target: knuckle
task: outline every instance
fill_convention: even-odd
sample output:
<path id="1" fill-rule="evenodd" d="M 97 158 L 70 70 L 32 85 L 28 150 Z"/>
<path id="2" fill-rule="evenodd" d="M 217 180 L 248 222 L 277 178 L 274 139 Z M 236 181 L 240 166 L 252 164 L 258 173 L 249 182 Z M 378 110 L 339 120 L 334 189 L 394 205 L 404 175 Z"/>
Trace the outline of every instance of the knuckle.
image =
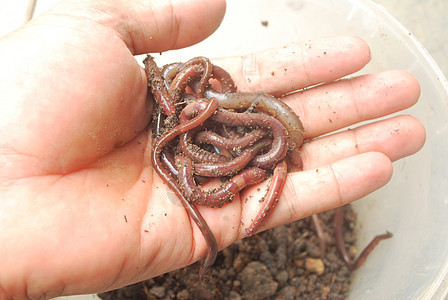
<path id="1" fill-rule="evenodd" d="M 244 84 L 244 89 L 250 91 L 256 91 L 261 90 L 262 84 L 262 75 L 261 77 L 262 71 L 262 63 L 259 59 L 256 54 L 250 54 L 243 57 L 242 64 L 241 72 L 242 72 L 241 76 L 243 80 Z"/>

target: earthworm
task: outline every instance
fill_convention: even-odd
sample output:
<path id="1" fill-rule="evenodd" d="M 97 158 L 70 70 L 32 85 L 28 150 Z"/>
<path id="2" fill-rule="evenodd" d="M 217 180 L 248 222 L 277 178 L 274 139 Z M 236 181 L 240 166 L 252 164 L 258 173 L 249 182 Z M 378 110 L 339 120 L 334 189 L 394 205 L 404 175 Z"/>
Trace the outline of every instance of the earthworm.
<path id="1" fill-rule="evenodd" d="M 216 65 L 213 65 L 212 73 L 212 77 L 215 79 L 219 82 L 221 86 L 220 93 L 235 93 L 236 91 L 236 86 L 233 80 L 228 72 L 224 69 Z"/>
<path id="2" fill-rule="evenodd" d="M 220 93 L 208 88 L 205 93 L 206 97 L 214 97 L 218 99 L 220 107 L 231 109 L 246 109 L 250 107 L 255 103 L 257 108 L 260 108 L 268 113 L 280 121 L 284 125 L 287 130 L 289 135 L 291 152 L 290 156 L 291 160 L 294 165 L 301 166 L 302 162 L 300 156 L 299 149 L 303 142 L 304 136 L 304 129 L 299 117 L 295 113 L 288 105 L 272 96 L 261 92 L 243 93 Z"/>
<path id="3" fill-rule="evenodd" d="M 175 103 L 181 102 L 186 88 L 193 78 L 196 78 L 202 75 L 203 71 L 202 67 L 199 65 L 192 65 L 178 73 L 173 80 L 170 85 L 169 92 Z"/>
<path id="4" fill-rule="evenodd" d="M 263 181 L 267 175 L 266 169 L 271 169 L 275 166 L 270 184 L 260 209 L 246 232 L 250 236 L 259 229 L 278 201 L 287 177 L 288 167 L 286 154 L 293 165 L 301 167 L 300 148 L 304 138 L 304 131 L 300 119 L 288 105 L 272 96 L 261 92 L 237 93 L 235 85 L 229 73 L 220 67 L 211 64 L 210 60 L 204 57 L 194 58 L 185 63 L 177 63 L 165 66 L 161 71 L 149 55 L 144 62 L 149 85 L 157 105 L 158 119 L 157 136 L 163 129 L 167 132 L 160 137 L 156 137 L 152 157 L 154 169 L 176 194 L 204 236 L 207 244 L 207 254 L 200 270 L 201 276 L 208 271 L 216 258 L 217 244 L 213 234 L 193 204 L 215 207 L 231 201 L 236 194 L 249 185 Z M 389 232 L 374 238 L 354 262 L 344 249 L 342 207 L 335 211 L 334 219 L 336 242 L 338 250 L 348 268 L 352 270 L 358 268 L 379 242 L 392 236 Z M 217 188 L 204 191 L 199 181 L 208 179 L 202 176 L 214 177 L 233 176 Z M 314 214 L 313 219 L 320 242 L 321 256 L 325 253 L 325 239 L 322 233 L 318 216 Z M 198 145 L 208 144 L 203 148 Z M 173 153 L 177 156 L 174 162 Z M 181 111 L 177 119 L 177 111 Z M 164 122 L 166 128 L 161 128 Z"/>
<path id="5" fill-rule="evenodd" d="M 169 89 L 171 84 L 171 83 L 184 64 L 182 63 L 170 63 L 172 64 L 168 64 L 162 67 L 161 73 L 165 83 L 166 88 Z"/>
<path id="6" fill-rule="evenodd" d="M 199 85 L 199 90 L 202 92 L 217 93 L 215 94 L 220 95 L 226 93 L 236 93 L 236 86 L 233 80 L 228 72 L 224 69 L 216 65 L 212 65 L 212 71 L 211 78 L 215 79 L 219 83 L 220 87 L 219 88 L 219 92 L 214 89 L 215 88 L 210 87 L 206 88 L 206 86 L 203 87 L 207 89 L 201 89 L 200 84 L 198 80 L 192 80 L 190 84 L 193 90 L 197 90 Z"/>
<path id="7" fill-rule="evenodd" d="M 248 146 L 252 146 L 255 142 L 262 138 L 266 136 L 267 132 L 264 130 L 256 129 L 242 137 L 237 139 L 232 139 L 224 137 L 212 131 L 201 131 L 195 135 L 195 142 L 202 143 L 211 144 L 218 147 L 235 151 Z"/>
<path id="8" fill-rule="evenodd" d="M 192 143 L 192 131 L 188 131 L 180 135 L 179 144 L 181 148 L 183 153 L 195 162 L 219 163 L 227 162 L 229 159 L 224 156 L 211 152 L 207 151 Z"/>
<path id="9" fill-rule="evenodd" d="M 167 151 L 162 151 L 160 157 L 161 162 L 162 164 L 165 168 L 170 173 L 173 178 L 177 179 L 178 177 L 178 171 L 175 164 L 175 159 L 171 153 Z M 194 178 L 197 184 L 202 184 L 210 180 L 210 178 L 195 175 Z"/>
<path id="10" fill-rule="evenodd" d="M 233 159 L 236 155 L 233 155 L 228 149 L 222 148 L 218 146 L 214 145 L 213 148 L 215 149 L 216 153 L 227 158 L 229 160 Z"/>
<path id="11" fill-rule="evenodd" d="M 196 163 L 194 166 L 194 174 L 206 177 L 215 177 L 230 176 L 236 173 L 241 170 L 249 164 L 256 154 L 272 143 L 269 139 L 262 139 L 253 145 L 243 150 L 241 154 L 230 161 L 222 163 L 215 163 L 211 164 L 207 163 Z"/>
<path id="12" fill-rule="evenodd" d="M 220 132 L 223 136 L 229 139 L 238 139 L 242 137 L 235 129 L 227 125 L 223 124 L 220 125 L 222 125 L 220 129 L 221 129 Z"/>
<path id="13" fill-rule="evenodd" d="M 311 218 L 315 228 L 317 236 L 319 241 L 321 258 L 324 258 L 326 253 L 326 242 L 324 233 L 318 214 L 313 214 Z"/>
<path id="14" fill-rule="evenodd" d="M 152 57 L 148 55 L 144 61 L 145 71 L 154 99 L 159 106 L 162 107 L 164 113 L 168 116 L 175 116 L 176 112 L 173 101 L 171 101 L 171 98 L 165 85 L 160 71 Z"/>
<path id="15" fill-rule="evenodd" d="M 238 133 L 234 128 L 224 124 L 223 125 L 222 123 L 220 128 L 218 128 L 219 133 L 224 137 L 230 140 L 237 140 L 243 137 L 244 135 Z M 229 149 L 230 150 L 226 150 L 232 155 L 230 156 L 235 157 L 237 156 L 242 152 L 239 150 L 234 151 Z"/>
<path id="16" fill-rule="evenodd" d="M 216 99 L 212 98 L 209 102 L 196 102 L 186 106 L 182 111 L 179 119 L 182 120 L 181 124 L 176 126 L 171 129 L 156 141 L 153 153 L 155 153 L 155 156 L 159 162 L 159 156 L 162 151 L 164 146 L 173 139 L 179 135 L 192 129 L 200 125 L 211 116 L 212 116 L 218 107 L 218 103 Z M 197 110 L 199 106 L 201 110 L 197 116 L 191 119 L 190 118 Z"/>
<path id="17" fill-rule="evenodd" d="M 200 64 L 202 67 L 202 75 L 200 80 L 195 90 L 195 93 L 196 97 L 201 98 L 199 97 L 204 97 L 204 93 L 206 89 L 209 85 L 209 81 L 213 73 L 211 72 L 215 69 L 209 59 L 205 57 L 197 57 L 192 59 L 185 64 L 187 68 L 189 64 Z"/>
<path id="18" fill-rule="evenodd" d="M 251 236 L 259 229 L 265 220 L 269 215 L 279 200 L 284 185 L 286 181 L 287 173 L 287 165 L 286 160 L 282 160 L 275 168 L 274 171 L 269 188 L 264 198 L 263 202 L 263 206 L 260 210 L 257 215 L 254 219 L 249 227 L 246 231 L 247 235 Z"/>
<path id="19" fill-rule="evenodd" d="M 209 59 L 204 57 L 195 57 L 186 62 L 176 75 L 172 81 L 169 90 L 176 103 L 180 100 L 181 95 L 189 83 L 196 78 L 200 77 L 195 90 L 195 96 L 198 98 L 202 98 L 206 88 L 208 86 L 212 73 L 212 65 Z"/>
<path id="20" fill-rule="evenodd" d="M 170 176 L 177 178 L 178 174 L 178 170 L 175 167 L 175 162 L 174 158 L 171 153 L 170 153 L 166 151 L 161 151 L 160 156 L 160 160 L 165 169 L 166 170 L 172 175 Z"/>
<path id="21" fill-rule="evenodd" d="M 246 112 L 242 113 L 238 113 L 218 108 L 214 114 L 209 118 L 211 120 L 228 125 L 237 126 L 246 126 L 251 127 L 258 126 L 270 130 L 273 135 L 273 140 L 271 148 L 267 153 L 258 155 L 252 159 L 251 164 L 261 168 L 268 168 L 277 163 L 284 158 L 288 149 L 287 146 L 287 131 L 281 122 L 273 117 L 268 115 L 257 113 L 250 113 Z M 197 111 L 202 109 L 203 105 L 192 105 L 190 109 Z M 206 175 L 201 171 L 201 176 L 217 176 L 215 175 Z M 182 113 L 179 121 L 182 123 Z"/>
<path id="22" fill-rule="evenodd" d="M 247 231 L 249 235 L 257 231 L 278 200 L 287 176 L 287 165 L 285 157 L 289 150 L 298 148 L 303 141 L 303 129 L 299 119 L 281 115 L 293 113 L 291 109 L 287 110 L 282 102 L 277 103 L 275 98 L 262 93 L 251 93 L 246 96 L 236 92 L 236 87 L 229 73 L 220 67 L 212 65 L 208 58 L 202 57 L 194 58 L 183 64 L 177 63 L 165 66 L 161 71 L 155 64 L 150 55 L 145 61 L 146 72 L 155 101 L 162 113 L 158 117 L 159 125 L 165 126 L 156 132 L 166 131 L 160 136 L 156 136 L 152 156 L 154 169 L 176 194 L 200 229 L 206 241 L 208 251 L 199 274 L 207 272 L 216 257 L 217 245 L 213 235 L 193 204 L 215 207 L 231 201 L 236 194 L 249 185 L 262 182 L 267 176 L 267 169 L 271 169 L 275 166 L 272 179 L 261 210 Z M 232 176 L 217 188 L 204 191 L 198 180 L 203 180 L 204 176 L 215 178 L 226 176 Z M 293 131 L 299 129 L 302 140 L 298 140 Z M 246 113 L 231 111 L 227 109 L 247 109 Z M 223 129 L 224 136 L 219 135 L 213 131 Z M 209 96 L 214 93 L 221 99 L 219 100 Z M 294 151 L 289 151 L 295 162 Z M 206 127 L 210 132 L 201 129 Z M 175 162 L 172 154 L 176 155 Z"/>
<path id="23" fill-rule="evenodd" d="M 198 115 L 202 114 L 204 110 L 206 110 L 209 106 L 210 102 L 213 102 L 213 107 L 217 106 L 216 107 L 216 108 L 210 116 L 211 117 L 215 112 L 216 114 L 216 110 L 219 106 L 219 104 L 216 98 L 211 98 L 206 101 L 207 100 L 199 100 L 191 103 L 185 106 L 182 110 L 179 117 L 179 122 L 180 124 L 189 123 L 190 119 L 196 115 Z M 207 119 L 203 119 L 201 123 L 198 123 L 196 127 L 195 128 L 201 125 Z M 183 131 L 187 133 L 188 130 Z M 189 129 L 190 130 L 194 128 Z"/>
<path id="24" fill-rule="evenodd" d="M 170 141 L 180 134 L 196 127 L 201 124 L 214 113 L 218 106 L 218 103 L 216 99 L 210 99 L 210 100 L 205 109 L 195 117 L 181 125 L 179 125 L 173 128 L 164 135 L 156 140 L 154 148 L 152 152 L 152 159 L 153 167 L 156 172 L 163 180 L 175 193 L 181 201 L 190 216 L 195 222 L 205 238 L 208 252 L 201 266 L 200 271 L 201 277 L 205 275 L 213 264 L 216 259 L 218 249 L 216 241 L 213 234 L 205 221 L 198 211 L 186 198 L 183 194 L 177 182 L 164 167 L 160 160 L 160 156 L 163 149 Z"/>
<path id="25" fill-rule="evenodd" d="M 336 243 L 337 248 L 340 255 L 349 270 L 355 270 L 361 266 L 365 261 L 368 256 L 373 250 L 381 241 L 393 237 L 392 233 L 388 232 L 388 231 L 384 234 L 375 236 L 372 240 L 363 250 L 355 260 L 352 260 L 348 254 L 344 244 L 343 229 L 343 222 L 344 220 L 343 215 L 343 211 L 344 207 L 340 207 L 335 209 L 334 218 L 334 227 Z"/>
<path id="26" fill-rule="evenodd" d="M 273 140 L 271 148 L 267 153 L 258 155 L 252 160 L 251 165 L 263 168 L 268 168 L 282 160 L 286 154 L 288 149 L 287 132 L 285 128 L 281 122 L 273 117 L 268 115 L 257 113 L 250 113 L 246 112 L 242 113 L 238 113 L 218 108 L 214 115 L 210 117 L 211 120 L 225 124 L 235 126 L 243 126 L 254 127 L 258 126 L 271 131 L 273 136 Z"/>
<path id="27" fill-rule="evenodd" d="M 179 184 L 186 196 L 188 200 L 196 204 L 213 207 L 220 207 L 225 203 L 231 202 L 236 194 L 247 186 L 259 183 L 266 179 L 267 174 L 265 170 L 255 167 L 246 169 L 234 176 L 218 188 L 209 190 L 204 192 L 200 187 L 196 185 L 192 175 L 193 169 L 193 164 L 192 160 L 184 156 L 180 155 L 176 157 L 176 163 L 178 166 L 178 178 Z"/>

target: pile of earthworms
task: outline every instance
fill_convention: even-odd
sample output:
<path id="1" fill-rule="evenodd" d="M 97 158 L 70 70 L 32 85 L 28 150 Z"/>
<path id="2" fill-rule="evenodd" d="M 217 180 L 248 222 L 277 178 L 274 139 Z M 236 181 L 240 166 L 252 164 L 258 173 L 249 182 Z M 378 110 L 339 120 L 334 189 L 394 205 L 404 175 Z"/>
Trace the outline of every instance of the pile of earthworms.
<path id="1" fill-rule="evenodd" d="M 153 117 L 154 142 L 152 160 L 154 169 L 164 181 L 177 195 L 202 232 L 208 246 L 208 254 L 203 263 L 201 270 L 204 274 L 214 262 L 217 250 L 216 242 L 211 231 L 197 210 L 195 205 L 218 207 L 233 200 L 234 196 L 246 187 L 262 182 L 272 176 L 268 190 L 263 200 L 258 214 L 246 231 L 249 236 L 256 232 L 273 209 L 281 194 L 286 179 L 289 163 L 301 167 L 299 148 L 303 141 L 303 127 L 298 116 L 285 104 L 272 96 L 262 93 L 238 93 L 231 77 L 225 70 L 213 64 L 206 57 L 196 57 L 185 63 L 175 63 L 167 65 L 160 69 L 150 55 L 144 61 L 149 87 L 155 102 Z M 204 189 L 201 184 L 218 177 L 221 183 L 218 187 L 211 189 Z"/>
<path id="2" fill-rule="evenodd" d="M 262 182 L 270 177 L 270 183 L 266 194 L 260 201 L 261 205 L 257 215 L 246 230 L 248 236 L 256 233 L 278 202 L 290 167 L 300 170 L 302 166 L 299 149 L 303 142 L 304 131 L 301 121 L 289 106 L 272 96 L 261 92 L 242 93 L 236 91 L 236 87 L 230 75 L 222 68 L 212 64 L 208 58 L 196 57 L 185 63 L 175 63 L 159 68 L 152 57 L 148 55 L 144 62 L 149 87 L 155 102 L 153 113 L 153 133 L 154 139 L 152 155 L 153 168 L 163 180 L 178 197 L 202 233 L 207 244 L 208 252 L 200 268 L 201 277 L 206 274 L 215 261 L 218 249 L 214 236 L 207 224 L 200 214 L 195 205 L 218 207 L 233 200 L 234 196 L 246 187 Z M 376 236 L 355 261 L 348 256 L 344 245 L 342 207 L 335 211 L 335 235 L 338 251 L 349 269 L 353 270 L 362 265 L 368 255 L 379 242 L 392 236 L 389 232 Z M 313 219 L 320 244 L 322 258 L 325 254 L 325 238 L 321 232 L 319 218 L 313 214 Z M 220 184 L 215 188 L 206 189 L 201 186 L 213 179 L 220 179 Z"/>

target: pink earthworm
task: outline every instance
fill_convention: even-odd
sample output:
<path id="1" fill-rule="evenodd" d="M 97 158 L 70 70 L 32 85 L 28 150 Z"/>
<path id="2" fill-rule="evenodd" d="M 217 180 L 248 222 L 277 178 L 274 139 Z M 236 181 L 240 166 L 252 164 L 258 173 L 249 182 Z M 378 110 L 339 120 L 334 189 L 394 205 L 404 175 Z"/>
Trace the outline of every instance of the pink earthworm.
<path id="1" fill-rule="evenodd" d="M 144 61 L 145 71 L 154 99 L 159 106 L 162 107 L 164 113 L 168 116 L 175 116 L 176 110 L 166 87 L 160 71 L 152 57 L 148 55 Z"/>
<path id="2" fill-rule="evenodd" d="M 304 129 L 300 119 L 290 107 L 283 102 L 270 95 L 261 92 L 241 93 L 220 93 L 208 88 L 205 93 L 206 97 L 213 97 L 217 98 L 222 108 L 235 109 L 246 109 L 254 106 L 258 109 L 263 110 L 279 120 L 284 125 L 288 132 L 290 143 L 290 157 L 293 164 L 301 167 L 302 163 L 299 151 L 300 147 L 303 143 L 304 137 Z"/>
<path id="3" fill-rule="evenodd" d="M 255 167 L 249 168 L 242 171 L 233 177 L 218 188 L 211 189 L 208 191 L 204 191 L 198 186 L 196 184 L 192 175 L 193 169 L 193 164 L 192 160 L 179 154 L 176 158 L 176 163 L 178 166 L 178 178 L 179 184 L 186 196 L 188 200 L 196 204 L 213 207 L 221 207 L 224 203 L 228 203 L 232 201 L 234 196 L 245 187 L 259 183 L 265 180 L 267 176 L 266 170 Z"/>
<path id="4" fill-rule="evenodd" d="M 267 132 L 261 129 L 255 129 L 244 136 L 240 138 L 236 139 L 232 139 L 224 137 L 212 131 L 201 131 L 195 135 L 195 143 L 204 143 L 213 145 L 218 147 L 235 151 L 239 150 L 246 147 L 251 146 L 260 139 L 266 136 Z"/>
<path id="5" fill-rule="evenodd" d="M 236 91 L 236 86 L 232 78 L 228 72 L 224 69 L 216 65 L 213 65 L 212 73 L 212 77 L 217 80 L 220 84 L 221 85 L 220 92 L 221 93 L 235 93 Z"/>
<path id="6" fill-rule="evenodd" d="M 322 227 L 318 214 L 314 214 L 310 217 L 312 218 L 312 222 L 315 228 L 317 236 L 318 237 L 320 250 L 321 258 L 324 258 L 326 253 L 326 242 L 323 228 Z"/>
<path id="7" fill-rule="evenodd" d="M 238 139 L 242 137 L 233 127 L 224 124 L 220 124 L 222 125 L 220 129 L 220 133 L 225 137 L 229 139 Z"/>
<path id="8" fill-rule="evenodd" d="M 238 133 L 233 127 L 223 124 L 221 124 L 221 126 L 218 130 L 219 133 L 226 138 L 232 140 L 232 139 L 236 140 L 242 137 L 243 137 L 243 135 Z M 230 154 L 234 157 L 238 156 L 241 152 L 242 151 L 238 151 L 228 150 Z"/>
<path id="9" fill-rule="evenodd" d="M 282 160 L 275 168 L 274 171 L 269 188 L 265 196 L 264 195 L 263 205 L 249 227 L 246 231 L 247 235 L 251 236 L 258 231 L 261 226 L 269 215 L 279 200 L 281 194 L 285 183 L 288 171 L 286 160 Z"/>
<path id="10" fill-rule="evenodd" d="M 262 209 L 247 231 L 249 235 L 257 231 L 278 200 L 286 179 L 287 165 L 285 157 L 288 153 L 294 164 L 299 165 L 299 148 L 303 141 L 303 128 L 298 117 L 282 102 L 264 93 L 236 93 L 236 87 L 229 73 L 220 67 L 214 65 L 205 57 L 194 58 L 185 63 L 177 63 L 166 66 L 160 71 L 151 56 L 144 61 L 149 87 L 158 106 L 160 128 L 166 133 L 156 137 L 152 154 L 153 165 L 156 172 L 176 194 L 203 234 L 207 244 L 207 254 L 200 270 L 200 274 L 207 272 L 216 258 L 217 245 L 212 232 L 196 209 L 194 204 L 218 207 L 232 200 L 235 195 L 247 186 L 263 181 L 267 175 L 266 169 L 275 169 Z M 233 176 L 218 188 L 204 191 L 198 183 L 204 176 L 215 178 L 226 176 Z M 221 129 L 227 133 L 222 136 L 211 132 Z M 211 133 L 199 131 L 199 126 L 210 130 Z M 210 95 L 215 95 L 220 99 L 215 99 Z M 173 153 L 177 157 L 173 163 Z M 244 113 L 237 110 L 246 109 Z M 219 155 L 226 152 L 226 156 Z"/>
<path id="11" fill-rule="evenodd" d="M 166 88 L 169 89 L 171 84 L 171 83 L 184 64 L 182 63 L 172 63 L 162 67 L 161 73 L 165 83 Z"/>
<path id="12" fill-rule="evenodd" d="M 216 65 L 212 65 L 212 71 L 211 78 L 215 79 L 219 83 L 220 87 L 219 88 L 219 92 L 215 91 L 214 89 L 210 87 L 204 86 L 204 89 L 202 89 L 199 80 L 191 80 L 190 85 L 193 90 L 197 90 L 198 88 L 201 93 L 201 97 L 204 97 L 204 93 L 211 89 L 213 93 L 214 91 L 218 95 L 225 93 L 236 93 L 236 86 L 233 80 L 228 72 L 224 69 Z"/>
<path id="13" fill-rule="evenodd" d="M 222 148 L 218 146 L 214 146 L 214 148 L 217 154 L 218 154 L 225 157 L 229 160 L 233 159 L 236 155 L 233 155 L 228 149 Z"/>
<path id="14" fill-rule="evenodd" d="M 200 78 L 197 84 L 195 91 L 195 96 L 202 99 L 206 88 L 209 84 L 209 81 L 212 75 L 213 66 L 208 58 L 202 57 L 196 57 L 191 59 L 183 65 L 172 81 L 169 90 L 176 103 L 180 100 L 181 93 L 182 95 L 186 88 L 194 79 Z"/>
<path id="15" fill-rule="evenodd" d="M 254 144 L 254 145 L 243 150 L 241 154 L 233 159 L 227 162 L 221 163 L 196 163 L 194 166 L 194 174 L 206 177 L 215 177 L 230 176 L 245 168 L 254 157 L 258 153 L 265 148 L 271 145 L 271 140 L 267 139 L 263 139 Z"/>
<path id="16" fill-rule="evenodd" d="M 258 155 L 252 160 L 251 165 L 263 168 L 269 168 L 283 159 L 287 152 L 288 148 L 287 131 L 281 122 L 273 117 L 268 115 L 257 113 L 250 113 L 246 112 L 242 113 L 238 113 L 218 108 L 214 115 L 210 119 L 214 121 L 228 125 L 236 126 L 259 127 L 272 131 L 273 139 L 271 149 L 266 153 Z"/>
<path id="17" fill-rule="evenodd" d="M 165 124 L 166 133 L 160 137 L 156 137 L 152 157 L 154 169 L 159 175 L 176 194 L 204 236 L 207 244 L 207 254 L 200 270 L 201 276 L 208 271 L 216 258 L 217 246 L 215 238 L 194 204 L 216 207 L 231 201 L 235 195 L 247 186 L 263 181 L 267 175 L 266 169 L 274 168 L 273 175 L 259 212 L 246 230 L 247 235 L 251 235 L 258 231 L 278 201 L 287 177 L 288 167 L 286 154 L 293 166 L 302 167 L 300 148 L 304 139 L 304 129 L 300 119 L 288 105 L 273 96 L 260 92 L 238 93 L 230 74 L 222 68 L 212 64 L 209 59 L 202 57 L 194 58 L 185 63 L 177 63 L 165 66 L 161 71 L 156 65 L 152 57 L 148 56 L 144 62 L 149 87 L 158 106 L 157 111 L 159 128 Z M 363 264 L 369 254 L 380 241 L 392 237 L 391 233 L 376 236 L 354 261 L 350 259 L 344 245 L 342 207 L 335 211 L 334 219 L 336 243 L 339 252 L 348 268 L 354 270 Z M 212 177 L 233 176 L 218 188 L 205 191 L 198 182 L 206 178 L 196 174 Z M 317 215 L 313 216 L 320 243 L 321 255 L 325 253 L 325 242 Z M 199 131 L 199 126 L 211 131 Z M 179 118 L 177 114 L 184 105 Z M 216 153 L 208 151 L 214 147 Z M 268 131 L 270 139 L 265 137 Z M 173 153 L 177 156 L 174 162 Z"/>
<path id="18" fill-rule="evenodd" d="M 175 160 L 173 156 L 170 152 L 164 151 L 162 150 L 160 154 L 160 161 L 165 170 L 169 172 L 169 173 L 172 177 L 177 178 L 178 174 L 178 170 L 175 167 Z"/>
<path id="19" fill-rule="evenodd" d="M 365 261 L 368 256 L 373 250 L 381 241 L 392 237 L 392 233 L 388 232 L 384 234 L 375 236 L 372 240 L 363 250 L 355 260 L 352 260 L 348 254 L 344 244 L 343 229 L 343 220 L 344 222 L 343 213 L 343 207 L 335 208 L 334 219 L 334 227 L 336 243 L 337 248 L 340 255 L 349 270 L 355 270 L 361 266 Z"/>
<path id="20" fill-rule="evenodd" d="M 224 163 L 230 160 L 224 156 L 211 152 L 205 150 L 201 148 L 197 145 L 192 143 L 193 137 L 192 138 L 193 133 L 191 130 L 180 135 L 179 144 L 181 148 L 183 153 L 195 162 L 219 163 Z"/>
<path id="21" fill-rule="evenodd" d="M 201 266 L 200 271 L 201 278 L 207 273 L 216 259 L 218 249 L 216 241 L 213 234 L 207 224 L 194 205 L 189 202 L 183 194 L 178 183 L 169 173 L 165 168 L 160 160 L 160 156 L 165 146 L 173 139 L 180 134 L 198 126 L 211 116 L 218 107 L 218 101 L 215 99 L 211 99 L 204 110 L 195 117 L 181 125 L 179 125 L 173 128 L 161 137 L 156 140 L 154 148 L 152 152 L 152 161 L 154 170 L 178 197 L 191 217 L 195 222 L 202 233 L 206 242 L 208 252 Z"/>
<path id="22" fill-rule="evenodd" d="M 176 167 L 175 160 L 175 159 L 171 153 L 167 151 L 162 151 L 160 157 L 161 163 L 170 174 L 173 178 L 177 179 L 178 177 L 178 171 Z M 201 184 L 205 183 L 210 180 L 210 178 L 198 176 L 194 176 L 196 183 Z"/>

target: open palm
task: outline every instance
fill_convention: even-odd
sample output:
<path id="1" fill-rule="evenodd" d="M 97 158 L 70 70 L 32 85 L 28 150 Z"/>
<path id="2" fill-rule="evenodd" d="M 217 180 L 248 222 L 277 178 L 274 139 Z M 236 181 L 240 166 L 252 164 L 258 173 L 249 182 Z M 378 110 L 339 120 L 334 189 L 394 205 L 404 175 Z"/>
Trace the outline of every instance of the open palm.
<path id="1" fill-rule="evenodd" d="M 206 245 L 200 232 L 176 197 L 153 171 L 150 160 L 151 133 L 146 129 L 151 116 L 152 100 L 147 95 L 147 78 L 133 55 L 179 48 L 193 44 L 205 38 L 217 28 L 224 14 L 224 1 L 118 1 L 66 1 L 15 32 L 0 39 L 0 138 L 0 193 L 0 297 L 37 297 L 105 291 L 158 275 L 194 263 L 206 253 Z M 302 147 L 304 171 L 289 174 L 279 205 L 269 218 L 264 229 L 292 221 L 354 201 L 384 185 L 392 174 L 392 161 L 414 153 L 422 147 L 426 134 L 420 122 L 411 116 L 399 116 L 329 135 L 333 131 L 363 121 L 380 117 L 412 106 L 419 98 L 419 85 L 409 73 L 396 71 L 335 81 L 362 68 L 371 59 L 368 46 L 356 37 L 339 37 L 294 44 L 243 57 L 216 59 L 212 62 L 230 71 L 240 91 L 262 90 L 280 97 L 297 112 L 304 124 L 307 142 Z M 243 191 L 239 198 L 222 208 L 199 208 L 222 248 L 243 237 L 245 226 L 256 215 L 263 190 L 256 186 Z M 328 83 L 296 93 L 291 92 L 321 83 Z"/>

